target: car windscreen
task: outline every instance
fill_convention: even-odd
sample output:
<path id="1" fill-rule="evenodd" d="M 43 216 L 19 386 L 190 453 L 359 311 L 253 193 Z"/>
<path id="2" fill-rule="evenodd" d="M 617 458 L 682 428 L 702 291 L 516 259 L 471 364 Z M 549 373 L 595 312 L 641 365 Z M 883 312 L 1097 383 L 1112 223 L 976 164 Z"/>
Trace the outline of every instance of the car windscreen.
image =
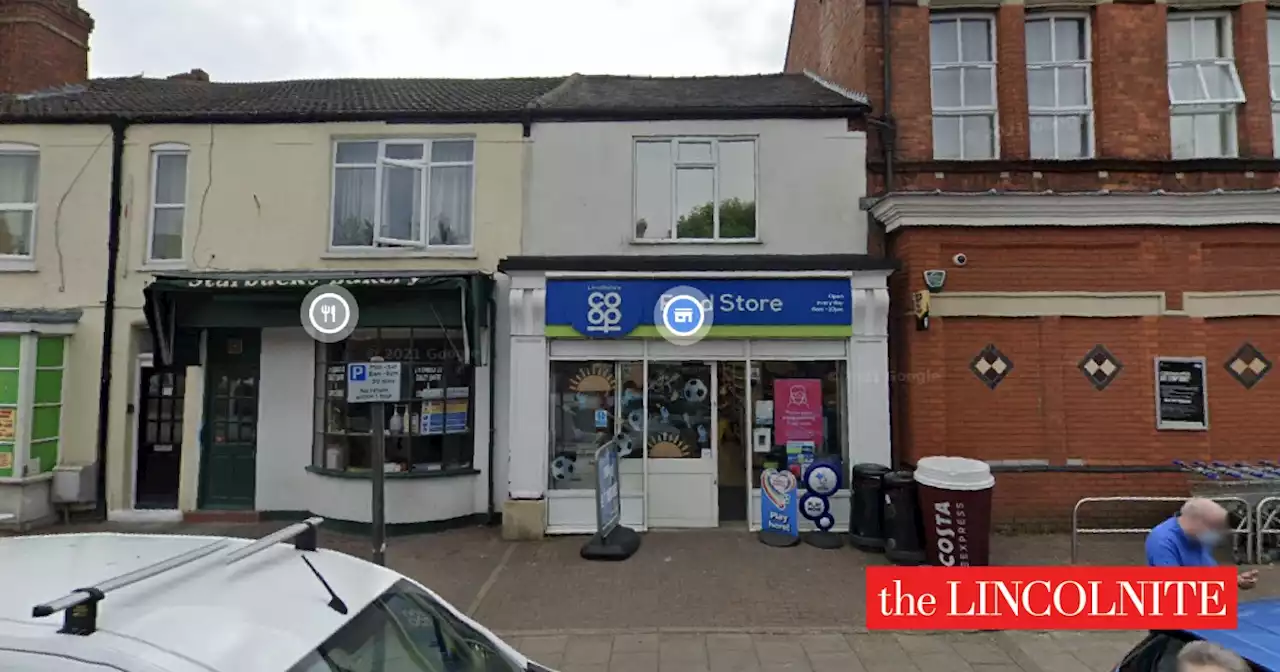
<path id="1" fill-rule="evenodd" d="M 334 634 L 294 666 L 289 672 L 524 672 L 524 668 L 507 658 L 490 639 L 459 619 L 437 599 L 406 581 L 401 581 L 372 602 Z"/>

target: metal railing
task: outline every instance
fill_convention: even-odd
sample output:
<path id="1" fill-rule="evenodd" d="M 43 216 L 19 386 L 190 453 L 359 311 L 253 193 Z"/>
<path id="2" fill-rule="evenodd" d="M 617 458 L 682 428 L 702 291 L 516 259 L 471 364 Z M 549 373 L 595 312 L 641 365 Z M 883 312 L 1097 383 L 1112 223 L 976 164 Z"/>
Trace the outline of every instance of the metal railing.
<path id="1" fill-rule="evenodd" d="M 1254 539 L 1253 557 L 1255 562 L 1261 564 L 1268 561 L 1265 545 L 1268 537 L 1280 535 L 1280 496 L 1270 496 L 1259 500 L 1255 508 Z"/>
<path id="2" fill-rule="evenodd" d="M 1158 502 L 1181 503 L 1186 501 L 1186 497 L 1160 497 L 1130 496 L 1128 497 L 1088 497 L 1080 499 L 1074 506 L 1072 515 L 1071 554 L 1071 564 L 1076 564 L 1078 558 L 1079 536 L 1083 534 L 1148 534 L 1151 528 L 1079 528 L 1079 515 L 1081 507 L 1086 504 L 1109 502 L 1136 503 L 1151 503 Z M 1242 535 L 1245 549 L 1245 562 L 1252 561 L 1261 544 L 1255 540 L 1255 517 L 1260 516 L 1262 502 L 1259 503 L 1257 512 L 1252 510 L 1245 498 L 1230 496 L 1208 497 L 1221 504 L 1240 519 L 1240 523 L 1231 529 L 1233 548 L 1238 550 Z M 1275 500 L 1277 511 L 1272 514 L 1272 518 L 1280 518 L 1280 497 L 1270 497 L 1262 501 Z M 1280 535 L 1280 527 L 1270 533 Z"/>

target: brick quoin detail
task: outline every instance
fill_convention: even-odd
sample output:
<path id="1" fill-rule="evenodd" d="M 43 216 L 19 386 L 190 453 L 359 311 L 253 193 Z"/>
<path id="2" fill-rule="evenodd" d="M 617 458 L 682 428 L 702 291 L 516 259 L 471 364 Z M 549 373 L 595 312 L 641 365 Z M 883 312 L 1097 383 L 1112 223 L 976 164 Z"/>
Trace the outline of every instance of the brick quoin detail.
<path id="1" fill-rule="evenodd" d="M 94 24 L 89 14 L 80 9 L 76 0 L 0 0 L 0 93 L 22 93 L 48 89 L 68 84 L 84 83 L 88 78 L 88 40 Z"/>

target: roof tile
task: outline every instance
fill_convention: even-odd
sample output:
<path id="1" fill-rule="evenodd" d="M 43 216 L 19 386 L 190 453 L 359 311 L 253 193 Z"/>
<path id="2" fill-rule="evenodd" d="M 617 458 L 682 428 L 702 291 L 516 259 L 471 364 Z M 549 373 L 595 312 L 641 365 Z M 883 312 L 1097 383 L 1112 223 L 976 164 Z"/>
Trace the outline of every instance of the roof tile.
<path id="1" fill-rule="evenodd" d="M 804 74 L 774 74 L 766 75 L 662 78 L 588 75 L 547 78 L 474 79 L 341 79 L 238 83 L 204 82 L 190 79 L 116 78 L 92 80 L 86 84 L 30 94 L 0 96 L 0 121 L 42 123 L 73 122 L 102 122 L 116 117 L 139 121 L 238 121 L 353 120 L 392 117 L 463 120 L 516 120 L 526 113 L 545 117 L 653 115 L 705 114 L 714 112 L 766 114 L 775 109 L 782 117 L 802 111 L 835 116 L 866 111 L 866 99 L 859 94 L 845 94 Z"/>

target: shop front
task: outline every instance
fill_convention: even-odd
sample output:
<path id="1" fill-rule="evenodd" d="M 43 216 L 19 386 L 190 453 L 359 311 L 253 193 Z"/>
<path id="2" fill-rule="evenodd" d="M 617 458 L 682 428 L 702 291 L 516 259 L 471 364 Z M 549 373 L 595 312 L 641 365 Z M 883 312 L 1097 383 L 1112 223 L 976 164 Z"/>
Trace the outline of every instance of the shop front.
<path id="1" fill-rule="evenodd" d="M 177 497 L 201 510 L 309 513 L 359 523 L 369 522 L 370 473 L 379 467 L 387 473 L 387 522 L 408 524 L 464 519 L 488 510 L 489 400 L 489 278 L 479 274 L 363 273 L 231 273 L 160 276 L 147 289 L 148 315 L 162 365 L 198 382 L 181 401 L 185 425 L 198 427 L 193 446 L 179 445 L 181 468 L 198 470 L 198 476 L 179 475 L 178 482 L 192 485 Z M 411 400 L 388 406 L 382 428 L 372 426 L 369 405 L 346 403 L 346 366 L 376 358 L 404 363 L 414 378 Z M 329 344 L 314 341 L 301 326 L 301 303 L 310 289 L 332 283 L 348 289 L 359 305 L 359 326 L 345 341 Z M 377 430 L 386 433 L 387 463 L 372 465 L 372 438 Z"/>
<path id="2" fill-rule="evenodd" d="M 575 262 L 527 257 L 507 260 L 505 270 L 512 278 L 512 395 L 511 510 L 540 503 L 547 533 L 582 533 L 595 527 L 593 456 L 598 446 L 616 441 L 621 459 L 622 524 L 638 528 L 705 528 L 740 523 L 759 529 L 760 477 L 765 469 L 800 469 L 818 457 L 837 457 L 845 468 L 862 461 L 887 462 L 889 453 L 886 329 L 888 263 L 865 257 L 806 258 L 771 256 L 692 261 L 703 270 L 568 270 Z M 713 323 L 697 343 L 673 341 L 662 336 L 655 309 L 683 286 L 704 295 Z M 613 266 L 627 268 L 687 266 L 675 258 L 625 258 Z M 838 527 L 848 527 L 849 500 L 846 490 L 834 499 Z M 757 270 L 726 270 L 728 264 Z"/>

